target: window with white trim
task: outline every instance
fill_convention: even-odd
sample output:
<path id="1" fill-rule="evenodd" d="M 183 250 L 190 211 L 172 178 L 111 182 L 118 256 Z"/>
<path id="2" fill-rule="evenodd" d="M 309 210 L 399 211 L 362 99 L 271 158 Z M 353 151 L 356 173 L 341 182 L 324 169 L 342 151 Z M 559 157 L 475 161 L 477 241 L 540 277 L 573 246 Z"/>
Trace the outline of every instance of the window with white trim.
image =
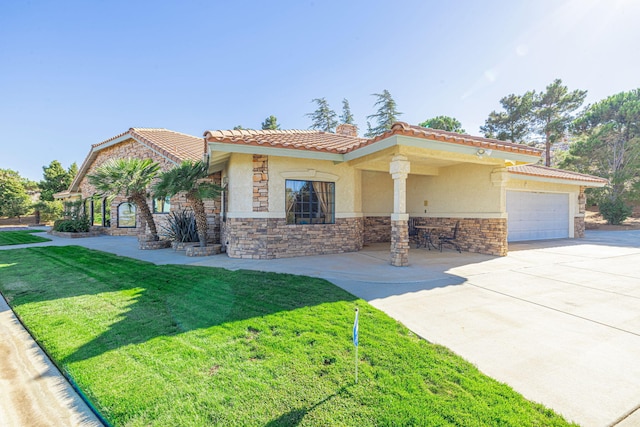
<path id="1" fill-rule="evenodd" d="M 285 180 L 285 186 L 286 214 L 287 224 L 331 224 L 335 223 L 335 183 L 331 182 L 295 180 Z"/>

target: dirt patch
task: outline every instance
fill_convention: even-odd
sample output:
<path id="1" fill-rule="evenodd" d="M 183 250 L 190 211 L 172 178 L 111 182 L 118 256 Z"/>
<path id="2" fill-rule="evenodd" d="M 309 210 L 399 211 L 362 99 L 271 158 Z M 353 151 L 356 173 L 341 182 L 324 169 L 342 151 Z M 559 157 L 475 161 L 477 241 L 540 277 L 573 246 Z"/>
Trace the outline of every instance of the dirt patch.
<path id="1" fill-rule="evenodd" d="M 632 215 L 628 218 L 620 225 L 609 225 L 599 212 L 597 206 L 592 206 L 587 208 L 585 215 L 585 228 L 588 230 L 602 230 L 613 231 L 636 230 L 640 230 L 640 206 L 634 207 Z"/>

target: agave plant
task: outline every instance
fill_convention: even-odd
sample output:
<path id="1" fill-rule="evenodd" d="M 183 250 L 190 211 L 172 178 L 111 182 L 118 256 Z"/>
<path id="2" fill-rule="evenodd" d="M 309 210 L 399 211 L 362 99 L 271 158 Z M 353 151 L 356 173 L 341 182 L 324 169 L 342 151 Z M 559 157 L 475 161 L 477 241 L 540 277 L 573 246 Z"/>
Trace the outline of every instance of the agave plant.
<path id="1" fill-rule="evenodd" d="M 185 242 L 199 242 L 196 224 L 195 216 L 192 210 L 183 209 L 182 211 L 171 212 L 167 216 L 167 220 L 166 224 L 162 226 L 162 235 L 173 241 L 184 243 Z"/>
<path id="2" fill-rule="evenodd" d="M 154 195 L 159 198 L 170 197 L 184 191 L 187 200 L 195 212 L 196 223 L 200 245 L 202 247 L 206 246 L 207 238 L 207 218 L 203 200 L 216 198 L 220 194 L 221 188 L 215 184 L 204 180 L 208 175 L 208 166 L 203 162 L 185 161 L 180 165 L 169 170 L 161 174 L 158 181 L 153 188 Z"/>

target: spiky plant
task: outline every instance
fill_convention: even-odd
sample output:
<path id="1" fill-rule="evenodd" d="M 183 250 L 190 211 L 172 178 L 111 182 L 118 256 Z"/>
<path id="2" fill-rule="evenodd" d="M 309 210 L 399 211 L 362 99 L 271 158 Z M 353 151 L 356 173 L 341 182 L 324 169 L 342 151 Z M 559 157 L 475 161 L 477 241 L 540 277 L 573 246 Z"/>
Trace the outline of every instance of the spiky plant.
<path id="1" fill-rule="evenodd" d="M 221 189 L 218 185 L 204 180 L 208 175 L 208 166 L 204 162 L 184 161 L 183 163 L 161 174 L 159 179 L 153 187 L 153 192 L 155 197 L 162 198 L 167 196 L 171 197 L 181 192 L 184 192 L 187 200 L 193 209 L 195 214 L 199 240 L 201 248 L 206 246 L 207 238 L 207 218 L 204 205 L 204 200 L 216 198 L 220 193 Z"/>
<path id="2" fill-rule="evenodd" d="M 147 189 L 152 181 L 156 176 L 161 166 L 149 159 L 126 158 L 119 159 L 111 159 L 107 161 L 95 170 L 93 174 L 88 175 L 88 180 L 96 189 L 100 196 L 115 195 L 122 195 L 135 204 L 140 209 L 143 220 L 148 225 L 152 240 L 158 240 L 158 235 L 156 226 L 151 211 L 147 202 Z"/>

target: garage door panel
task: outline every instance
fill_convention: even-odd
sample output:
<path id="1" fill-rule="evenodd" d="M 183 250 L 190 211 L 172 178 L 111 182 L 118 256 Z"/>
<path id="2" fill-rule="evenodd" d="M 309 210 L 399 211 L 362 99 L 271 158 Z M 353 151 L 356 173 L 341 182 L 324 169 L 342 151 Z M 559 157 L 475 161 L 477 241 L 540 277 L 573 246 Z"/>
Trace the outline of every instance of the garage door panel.
<path id="1" fill-rule="evenodd" d="M 530 192 L 507 191 L 508 233 L 508 241 L 538 240 L 569 237 L 569 195 L 565 193 L 552 193 Z"/>

